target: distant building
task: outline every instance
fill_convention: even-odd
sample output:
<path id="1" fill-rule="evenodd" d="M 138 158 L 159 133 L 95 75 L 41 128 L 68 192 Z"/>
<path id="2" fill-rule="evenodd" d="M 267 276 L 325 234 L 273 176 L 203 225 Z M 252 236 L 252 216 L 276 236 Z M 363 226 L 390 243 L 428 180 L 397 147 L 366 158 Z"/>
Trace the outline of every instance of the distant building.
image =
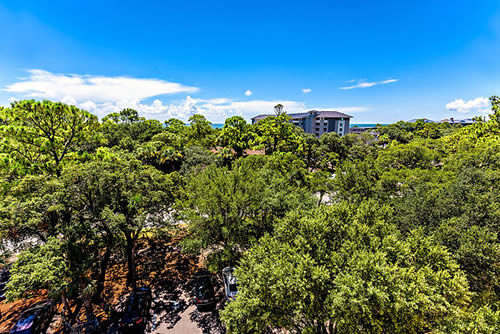
<path id="1" fill-rule="evenodd" d="M 459 124 L 464 125 L 470 125 L 476 122 L 474 120 L 470 118 L 461 120 L 457 120 L 453 118 L 449 118 L 451 119 L 444 119 L 438 122 L 441 123 Z"/>
<path id="2" fill-rule="evenodd" d="M 408 123 L 414 123 L 418 121 L 422 121 L 425 123 L 447 123 L 451 124 L 470 125 L 476 122 L 473 119 L 469 118 L 460 120 L 454 119 L 452 116 L 451 118 L 438 121 L 434 121 L 429 119 L 424 118 L 420 119 L 413 119 L 408 121 Z"/>
<path id="3" fill-rule="evenodd" d="M 312 133 L 319 137 L 324 133 L 335 132 L 342 136 L 349 133 L 349 129 L 350 119 L 352 116 L 336 111 L 322 111 L 313 110 L 303 113 L 287 114 L 292 118 L 291 123 L 302 128 L 307 133 Z M 253 124 L 267 117 L 273 117 L 276 115 L 259 115 L 252 118 L 252 124 Z"/>
<path id="4" fill-rule="evenodd" d="M 414 123 L 420 120 L 424 122 L 425 123 L 435 123 L 435 121 L 425 118 L 421 118 L 423 119 L 414 119 L 407 121 L 410 123 Z"/>
<path id="5" fill-rule="evenodd" d="M 354 134 L 368 133 L 376 137 L 378 137 L 379 134 L 377 130 L 378 130 L 378 127 L 368 127 L 358 126 L 354 126 L 349 129 L 349 133 Z"/>

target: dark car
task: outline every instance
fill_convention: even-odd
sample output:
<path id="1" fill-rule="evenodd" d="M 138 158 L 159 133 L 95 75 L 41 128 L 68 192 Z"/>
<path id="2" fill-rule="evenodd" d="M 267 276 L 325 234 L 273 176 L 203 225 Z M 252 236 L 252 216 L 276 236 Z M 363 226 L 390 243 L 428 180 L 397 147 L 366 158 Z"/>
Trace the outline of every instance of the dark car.
<path id="1" fill-rule="evenodd" d="M 151 289 L 147 287 L 140 287 L 131 293 L 126 302 L 124 313 L 119 323 L 119 331 L 123 333 L 141 333 L 145 330 L 147 322 L 149 318 L 149 311 L 151 307 L 152 297 Z"/>
<path id="2" fill-rule="evenodd" d="M 10 333 L 23 334 L 45 333 L 49 326 L 55 313 L 56 309 L 55 303 L 52 301 L 43 301 L 45 302 L 40 302 L 29 308 L 22 313 L 19 319 L 16 323 L 11 329 Z"/>
<path id="3" fill-rule="evenodd" d="M 194 281 L 194 302 L 198 309 L 212 307 L 210 306 L 215 306 L 216 302 L 215 294 L 210 272 L 206 270 L 200 270 L 195 274 Z"/>
<path id="4" fill-rule="evenodd" d="M 238 291 L 237 286 L 237 282 L 236 278 L 233 273 L 235 268 L 231 267 L 227 267 L 222 270 L 222 274 L 224 286 L 225 296 L 226 300 L 230 301 L 235 299 L 236 296 Z"/>

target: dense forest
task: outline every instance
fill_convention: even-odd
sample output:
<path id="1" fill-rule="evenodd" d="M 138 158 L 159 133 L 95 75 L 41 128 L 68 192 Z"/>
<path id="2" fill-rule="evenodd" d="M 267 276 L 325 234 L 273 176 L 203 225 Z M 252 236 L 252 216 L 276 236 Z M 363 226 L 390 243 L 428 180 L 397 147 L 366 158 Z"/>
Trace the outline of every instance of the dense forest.
<path id="1" fill-rule="evenodd" d="M 201 115 L 192 115 L 186 124 L 176 118 L 162 122 L 146 119 L 130 108 L 99 119 L 88 112 L 62 103 L 29 100 L 13 102 L 9 108 L 0 108 L 0 233 L 3 262 L 16 253 L 6 294 L 8 300 L 24 299 L 44 289 L 70 313 L 76 308 L 91 318 L 101 298 L 110 264 L 121 262 L 127 269 L 127 282 L 131 289 L 137 285 L 136 263 L 138 244 L 147 233 L 167 234 L 183 229 L 182 252 L 204 256 L 206 267 L 214 273 L 229 265 L 235 265 L 239 288 L 238 297 L 221 311 L 221 319 L 230 333 L 256 333 L 282 329 L 295 333 L 496 333 L 500 327 L 500 250 L 498 234 L 500 219 L 500 97 L 491 97 L 492 114 L 467 127 L 445 123 L 401 122 L 376 128 L 377 134 L 325 134 L 318 138 L 295 127 L 279 105 L 275 115 L 251 125 L 238 115 L 227 119 L 222 129 L 216 129 Z"/>

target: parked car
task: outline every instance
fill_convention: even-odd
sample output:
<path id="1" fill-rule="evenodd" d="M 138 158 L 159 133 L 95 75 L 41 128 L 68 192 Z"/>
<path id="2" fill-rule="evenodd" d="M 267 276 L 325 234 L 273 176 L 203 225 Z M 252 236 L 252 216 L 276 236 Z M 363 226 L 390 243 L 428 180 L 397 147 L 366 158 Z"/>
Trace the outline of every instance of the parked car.
<path id="1" fill-rule="evenodd" d="M 200 270 L 195 274 L 194 281 L 194 302 L 198 309 L 212 307 L 210 306 L 215 306 L 216 302 L 215 294 L 210 272 L 206 270 Z"/>
<path id="2" fill-rule="evenodd" d="M 52 301 L 44 301 L 36 304 L 32 306 L 26 310 L 22 313 L 19 319 L 16 323 L 11 329 L 10 334 L 24 334 L 45 333 L 47 330 L 51 322 L 56 310 L 56 304 Z"/>
<path id="3" fill-rule="evenodd" d="M 151 289 L 147 287 L 140 287 L 131 293 L 126 302 L 124 313 L 119 322 L 119 332 L 126 333 L 141 333 L 145 330 L 149 316 L 149 311 L 151 307 L 152 297 Z"/>
<path id="4" fill-rule="evenodd" d="M 230 301 L 235 299 L 236 296 L 238 291 L 237 286 L 237 280 L 233 273 L 234 271 L 234 267 L 225 267 L 222 271 L 222 275 L 226 300 Z"/>

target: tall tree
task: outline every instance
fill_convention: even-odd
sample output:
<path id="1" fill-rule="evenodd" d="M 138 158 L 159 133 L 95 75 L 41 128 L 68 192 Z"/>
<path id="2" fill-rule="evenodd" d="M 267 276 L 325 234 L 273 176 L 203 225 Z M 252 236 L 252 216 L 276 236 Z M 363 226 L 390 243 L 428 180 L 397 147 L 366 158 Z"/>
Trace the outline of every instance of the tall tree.
<path id="1" fill-rule="evenodd" d="M 24 165 L 28 170 L 35 171 L 41 170 L 60 175 L 62 162 L 71 154 L 85 149 L 85 145 L 93 135 L 98 126 L 97 117 L 87 112 L 66 104 L 47 101 L 24 100 L 13 102 L 10 108 L 1 110 L 0 135 L 0 150 Z"/>
<path id="2" fill-rule="evenodd" d="M 128 268 L 127 281 L 129 285 L 135 287 L 136 281 L 136 251 L 137 241 L 142 231 L 147 227 L 153 227 L 163 224 L 173 202 L 175 187 L 179 182 L 176 173 L 166 175 L 151 166 L 143 166 L 139 161 L 128 156 L 127 159 L 115 157 L 109 161 L 96 162 L 88 165 L 84 171 L 88 175 L 81 178 L 75 186 L 82 197 L 82 201 L 90 206 L 95 205 L 93 216 L 96 217 L 96 221 L 105 223 L 111 231 L 117 232 L 124 242 L 124 250 Z"/>
<path id="3" fill-rule="evenodd" d="M 215 130 L 210 122 L 204 116 L 199 114 L 194 114 L 189 119 L 189 131 L 188 129 L 189 143 L 191 145 L 195 145 L 205 147 L 212 147 L 216 139 L 215 134 Z"/>
<path id="4" fill-rule="evenodd" d="M 234 116 L 227 119 L 218 137 L 218 142 L 221 146 L 230 148 L 235 151 L 236 158 L 243 156 L 244 150 L 249 147 L 249 142 L 251 138 L 250 133 L 250 127 L 247 123 L 242 117 L 238 116 Z"/>
<path id="5" fill-rule="evenodd" d="M 286 113 L 281 111 L 275 116 L 269 116 L 257 122 L 254 126 L 255 138 L 253 141 L 254 146 L 258 148 L 264 148 L 266 154 L 271 154 L 275 152 L 290 152 L 295 151 L 303 144 L 303 139 L 297 130 L 296 126 L 290 123 L 290 117 Z"/>

